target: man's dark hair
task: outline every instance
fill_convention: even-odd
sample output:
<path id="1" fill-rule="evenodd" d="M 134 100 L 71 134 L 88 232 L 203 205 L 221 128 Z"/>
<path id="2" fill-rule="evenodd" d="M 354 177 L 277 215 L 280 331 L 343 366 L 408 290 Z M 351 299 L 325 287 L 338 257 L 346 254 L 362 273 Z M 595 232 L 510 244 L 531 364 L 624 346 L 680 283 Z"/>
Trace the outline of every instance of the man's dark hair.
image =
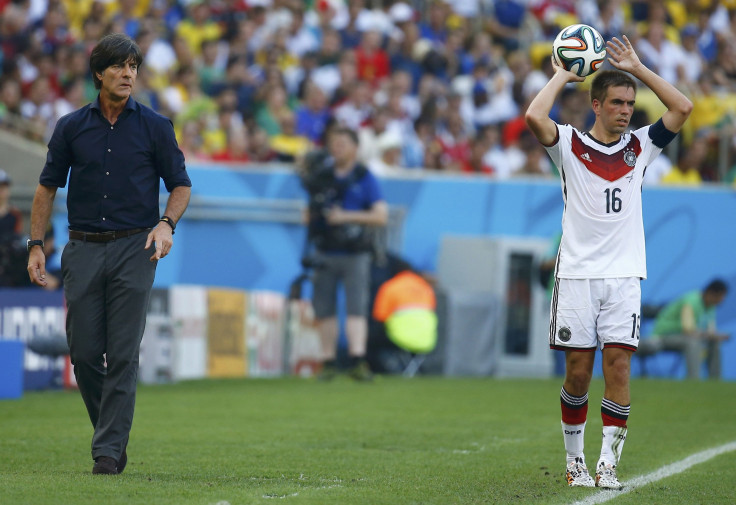
<path id="1" fill-rule="evenodd" d="M 350 139 L 356 146 L 359 145 L 359 140 L 357 135 L 355 131 L 349 128 L 343 127 L 337 127 L 330 132 L 330 135 L 343 135 L 349 137 Z"/>
<path id="2" fill-rule="evenodd" d="M 723 280 L 719 279 L 713 279 L 706 287 L 704 291 L 716 294 L 725 294 L 728 290 L 728 285 Z"/>
<path id="3" fill-rule="evenodd" d="M 637 89 L 636 82 L 626 73 L 616 70 L 602 70 L 597 72 L 591 84 L 590 93 L 591 102 L 597 100 L 602 103 L 606 99 L 607 92 L 610 87 L 623 87 L 632 88 L 636 93 Z"/>
<path id="4" fill-rule="evenodd" d="M 122 65 L 127 62 L 131 62 L 138 66 L 142 63 L 143 57 L 140 47 L 130 38 L 123 34 L 111 34 L 102 38 L 94 48 L 90 56 L 90 68 L 94 83 L 96 89 L 101 89 L 101 82 L 97 76 L 97 73 L 102 73 L 106 69 L 112 65 Z"/>

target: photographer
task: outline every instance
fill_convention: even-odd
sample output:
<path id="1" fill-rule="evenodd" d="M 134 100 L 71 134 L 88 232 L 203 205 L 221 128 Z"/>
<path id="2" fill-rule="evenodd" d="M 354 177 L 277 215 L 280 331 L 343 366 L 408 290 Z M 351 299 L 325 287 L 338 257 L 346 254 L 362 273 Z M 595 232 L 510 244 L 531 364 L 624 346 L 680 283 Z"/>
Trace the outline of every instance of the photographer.
<path id="1" fill-rule="evenodd" d="M 314 246 L 315 253 L 304 260 L 306 266 L 315 266 L 313 304 L 322 346 L 323 366 L 320 379 L 330 380 L 337 374 L 336 347 L 339 331 L 337 312 L 337 287 L 341 282 L 345 288 L 346 311 L 346 331 L 350 364 L 350 374 L 354 379 L 368 381 L 372 379 L 372 374 L 365 359 L 367 343 L 367 317 L 369 301 L 370 268 L 373 245 L 371 227 L 385 226 L 388 218 L 388 206 L 384 200 L 376 177 L 364 166 L 357 162 L 358 138 L 352 130 L 337 127 L 328 137 L 328 152 L 311 153 L 307 158 L 303 180 L 310 197 L 307 220 L 309 244 Z"/>

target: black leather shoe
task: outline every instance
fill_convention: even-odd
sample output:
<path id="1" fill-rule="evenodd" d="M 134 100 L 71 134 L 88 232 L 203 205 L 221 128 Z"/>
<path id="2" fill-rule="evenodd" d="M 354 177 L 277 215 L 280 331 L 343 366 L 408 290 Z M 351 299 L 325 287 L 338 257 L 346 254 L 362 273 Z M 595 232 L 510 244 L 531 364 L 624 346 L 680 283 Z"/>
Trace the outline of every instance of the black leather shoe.
<path id="1" fill-rule="evenodd" d="M 118 474 L 117 463 L 113 458 L 104 456 L 96 458 L 92 471 L 93 474 L 105 474 L 109 475 Z"/>

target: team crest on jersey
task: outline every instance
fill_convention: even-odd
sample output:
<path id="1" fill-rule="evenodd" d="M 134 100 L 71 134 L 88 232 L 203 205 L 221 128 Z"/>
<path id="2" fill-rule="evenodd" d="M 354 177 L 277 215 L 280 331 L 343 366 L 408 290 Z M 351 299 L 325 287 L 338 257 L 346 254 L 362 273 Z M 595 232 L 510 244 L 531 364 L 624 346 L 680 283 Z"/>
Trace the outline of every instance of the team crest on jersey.
<path id="1" fill-rule="evenodd" d="M 564 342 L 568 342 L 571 338 L 571 331 L 568 327 L 563 327 L 558 330 L 558 337 L 560 341 Z"/>
<path id="2" fill-rule="evenodd" d="M 623 158 L 626 165 L 631 167 L 635 166 L 637 159 L 637 155 L 631 150 L 625 150 Z"/>

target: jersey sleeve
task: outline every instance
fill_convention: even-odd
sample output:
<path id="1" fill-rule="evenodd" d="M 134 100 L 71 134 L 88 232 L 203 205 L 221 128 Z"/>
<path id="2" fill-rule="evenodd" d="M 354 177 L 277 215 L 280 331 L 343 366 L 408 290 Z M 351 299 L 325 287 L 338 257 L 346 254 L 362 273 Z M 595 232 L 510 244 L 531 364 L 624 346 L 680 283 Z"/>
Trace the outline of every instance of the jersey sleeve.
<path id="1" fill-rule="evenodd" d="M 572 127 L 569 125 L 564 125 L 556 124 L 557 130 L 557 135 L 556 140 L 552 145 L 544 147 L 552 161 L 560 171 L 562 167 L 562 156 L 563 150 L 567 145 L 569 149 Z"/>
<path id="2" fill-rule="evenodd" d="M 652 135 L 653 133 L 661 142 L 662 138 L 656 127 L 654 131 L 652 130 L 661 120 L 653 125 L 647 125 L 632 132 L 632 134 L 638 138 L 642 147 L 642 151 L 641 155 L 646 162 L 644 166 L 648 166 L 662 151 L 663 147 L 658 146 Z M 663 124 L 661 126 L 664 131 L 668 133 Z"/>
<path id="3" fill-rule="evenodd" d="M 668 130 L 664 124 L 661 117 L 657 122 L 650 126 L 648 134 L 654 144 L 661 149 L 665 147 L 674 139 L 677 134 Z"/>

